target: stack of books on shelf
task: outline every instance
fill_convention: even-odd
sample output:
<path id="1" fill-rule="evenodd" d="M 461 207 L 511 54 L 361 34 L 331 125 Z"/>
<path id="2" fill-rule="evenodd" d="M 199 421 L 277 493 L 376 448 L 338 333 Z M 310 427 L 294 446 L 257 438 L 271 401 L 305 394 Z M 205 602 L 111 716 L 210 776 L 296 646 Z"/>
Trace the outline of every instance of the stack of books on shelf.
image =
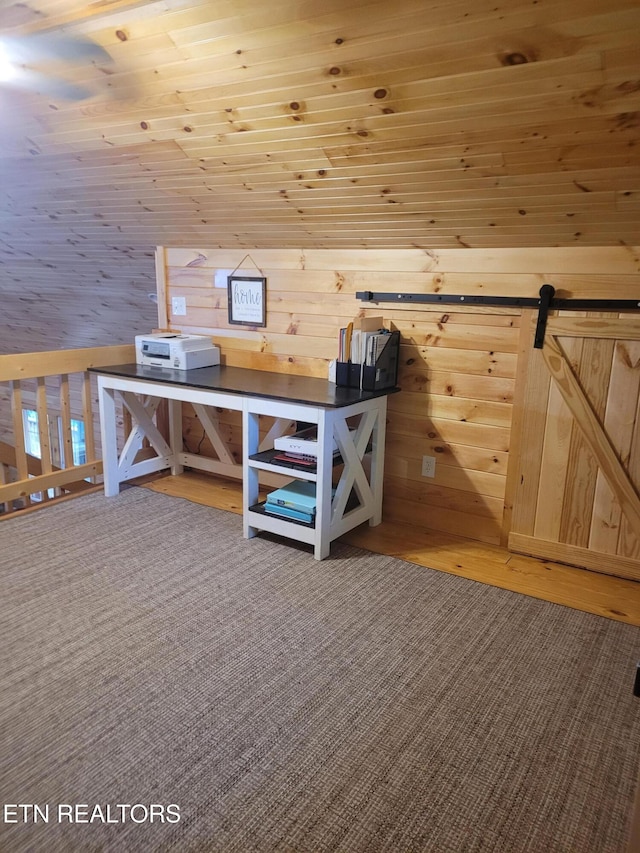
<path id="1" fill-rule="evenodd" d="M 308 523 L 315 523 L 316 509 L 316 484 L 311 482 L 294 481 L 286 486 L 268 494 L 264 508 L 265 512 L 282 518 L 291 519 Z"/>

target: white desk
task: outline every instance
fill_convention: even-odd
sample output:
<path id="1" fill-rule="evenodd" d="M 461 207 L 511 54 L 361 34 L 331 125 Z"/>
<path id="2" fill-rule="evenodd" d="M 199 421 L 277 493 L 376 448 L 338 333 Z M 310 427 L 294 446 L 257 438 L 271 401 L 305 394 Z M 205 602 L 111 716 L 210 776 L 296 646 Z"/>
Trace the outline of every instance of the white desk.
<path id="1" fill-rule="evenodd" d="M 123 481 L 165 469 L 179 474 L 185 466 L 243 478 L 243 534 L 248 539 L 263 530 L 313 545 L 316 560 L 329 556 L 331 541 L 366 521 L 372 526 L 380 523 L 382 516 L 383 477 L 387 397 L 395 388 L 371 392 L 339 387 L 320 379 L 221 366 L 182 371 L 131 364 L 91 369 L 97 374 L 101 427 L 105 495 L 116 496 Z M 259 475 L 261 471 L 316 483 L 316 518 L 314 526 L 266 514 L 259 503 Z M 318 424 L 318 459 L 316 471 L 293 470 L 266 460 L 260 452 L 294 421 Z M 215 460 L 183 451 L 181 402 L 192 403 L 219 457 Z M 215 413 L 211 407 L 242 411 L 243 435 L 243 464 L 236 463 L 218 433 Z M 132 417 L 133 427 L 122 449 L 118 450 L 116 414 L 116 394 Z M 169 442 L 161 435 L 153 418 L 160 398 L 169 401 Z M 337 442 L 344 463 L 333 495 L 333 439 Z M 277 419 L 261 444 L 258 422 L 261 415 Z M 157 456 L 136 461 L 146 437 Z M 346 419 L 358 420 L 355 432 L 350 432 Z"/>

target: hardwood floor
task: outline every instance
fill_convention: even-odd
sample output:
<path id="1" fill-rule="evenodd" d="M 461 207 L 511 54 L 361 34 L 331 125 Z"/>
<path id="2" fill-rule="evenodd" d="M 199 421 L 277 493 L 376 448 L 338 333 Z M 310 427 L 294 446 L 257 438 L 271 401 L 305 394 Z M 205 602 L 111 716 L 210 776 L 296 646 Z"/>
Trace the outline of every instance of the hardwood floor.
<path id="1" fill-rule="evenodd" d="M 547 561 L 513 554 L 502 548 L 436 532 L 417 531 L 412 525 L 384 522 L 377 527 L 361 526 L 343 537 L 344 541 L 371 551 L 394 556 L 429 569 L 442 571 L 640 627 L 640 583 Z M 155 491 L 240 514 L 242 510 L 241 483 L 190 472 L 177 476 L 164 476 L 140 484 Z"/>

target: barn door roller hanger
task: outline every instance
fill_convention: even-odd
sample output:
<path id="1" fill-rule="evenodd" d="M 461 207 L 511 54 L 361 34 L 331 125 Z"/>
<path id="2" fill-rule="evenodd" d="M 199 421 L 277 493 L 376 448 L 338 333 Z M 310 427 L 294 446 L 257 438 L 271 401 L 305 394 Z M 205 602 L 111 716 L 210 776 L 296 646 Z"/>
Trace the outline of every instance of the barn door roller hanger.
<path id="1" fill-rule="evenodd" d="M 543 345 L 549 310 L 575 310 L 619 312 L 640 310 L 640 301 L 633 300 L 565 298 L 555 298 L 555 288 L 550 284 L 544 284 L 539 291 L 539 297 L 509 297 L 412 293 L 401 293 L 362 291 L 356 292 L 356 298 L 364 302 L 385 302 L 427 304 L 453 304 L 538 308 L 538 317 L 533 347 L 541 349 Z"/>

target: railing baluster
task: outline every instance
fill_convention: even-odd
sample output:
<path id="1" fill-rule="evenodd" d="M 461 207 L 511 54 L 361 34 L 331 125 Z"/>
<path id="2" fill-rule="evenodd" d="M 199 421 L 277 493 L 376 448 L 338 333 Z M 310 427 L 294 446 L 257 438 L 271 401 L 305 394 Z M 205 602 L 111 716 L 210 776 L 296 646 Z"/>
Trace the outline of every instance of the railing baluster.
<path id="1" fill-rule="evenodd" d="M 68 374 L 62 374 L 60 378 L 60 405 L 63 458 L 63 463 L 65 468 L 69 468 L 74 465 L 72 432 L 71 427 L 71 410 L 69 386 L 69 378 Z"/>
<path id="2" fill-rule="evenodd" d="M 50 430 L 46 392 L 46 381 L 45 377 L 37 377 L 36 404 L 36 408 L 38 419 L 38 427 L 41 456 L 40 454 L 41 474 L 47 474 L 52 473 L 53 469 L 53 462 L 51 445 Z M 49 500 L 48 490 L 44 489 L 41 494 L 43 501 Z"/>
<path id="3" fill-rule="evenodd" d="M 86 459 L 97 459 L 95 438 L 96 426 L 94 423 L 91 376 L 87 371 L 82 374 L 82 405 L 84 426 L 85 442 Z M 96 477 L 90 477 L 91 482 L 96 483 Z"/>
<path id="4" fill-rule="evenodd" d="M 9 482 L 9 470 L 8 466 L 3 463 L 0 463 L 0 485 L 4 485 Z M 0 507 L 4 513 L 8 513 L 12 511 L 12 507 L 8 502 L 0 503 Z"/>
<path id="5" fill-rule="evenodd" d="M 25 447 L 23 414 L 22 395 L 22 390 L 20 380 L 15 380 L 10 382 L 12 409 L 13 435 L 15 452 L 16 471 L 18 480 L 25 480 L 29 477 L 27 456 Z M 25 495 L 24 500 L 26 507 L 31 503 L 30 495 Z"/>

